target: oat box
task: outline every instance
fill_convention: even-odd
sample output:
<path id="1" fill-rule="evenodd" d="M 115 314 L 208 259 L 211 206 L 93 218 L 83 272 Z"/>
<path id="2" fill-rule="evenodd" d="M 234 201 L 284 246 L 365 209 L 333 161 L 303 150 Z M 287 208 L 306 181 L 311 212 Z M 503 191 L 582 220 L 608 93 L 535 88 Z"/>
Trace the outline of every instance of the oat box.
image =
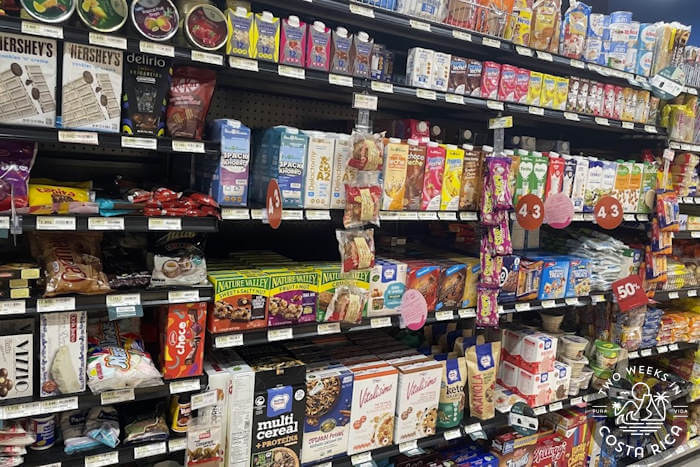
<path id="1" fill-rule="evenodd" d="M 335 139 L 321 132 L 304 132 L 309 136 L 307 154 L 305 176 L 305 186 L 304 207 L 310 209 L 329 209 L 331 197 L 331 183 L 333 167 Z"/>
<path id="2" fill-rule="evenodd" d="M 306 416 L 304 426 L 302 457 L 302 463 L 308 463 L 330 458 L 345 453 L 347 448 L 353 389 L 354 374 L 345 367 L 309 371 L 306 376 Z"/>
<path id="3" fill-rule="evenodd" d="M 347 450 L 347 454 L 350 455 L 378 448 L 389 446 L 393 444 L 394 425 L 394 418 L 396 403 L 398 372 L 396 368 L 385 363 L 381 366 L 362 370 L 354 371 L 354 384 L 350 418 L 350 426 Z"/>
<path id="4" fill-rule="evenodd" d="M 316 321 L 316 314 L 318 282 L 317 272 L 302 268 L 283 271 L 269 272 L 270 278 L 268 313 L 268 326 L 274 326 L 293 325 Z"/>
<path id="5" fill-rule="evenodd" d="M 123 51 L 67 42 L 64 45 L 62 84 L 61 117 L 57 119 L 57 126 L 64 128 L 101 131 L 106 132 L 119 132 L 120 128 Z"/>
<path id="6" fill-rule="evenodd" d="M 0 384 L 0 401 L 8 400 L 23 397 L 29 397 L 33 396 L 33 334 L 17 334 L 15 335 L 0 336 L 0 370 L 4 375 Z"/>
<path id="7" fill-rule="evenodd" d="M 400 366 L 399 370 L 394 437 L 394 442 L 399 443 L 416 439 L 435 434 L 437 418 L 437 411 L 440 395 L 440 388 L 442 373 L 442 364 L 435 361 L 427 361 Z"/>
<path id="8" fill-rule="evenodd" d="M 0 33 L 0 73 L 3 77 L 3 85 L 0 91 L 0 102 L 2 102 L 2 112 L 0 116 L 0 122 L 4 123 L 50 127 L 55 126 L 56 108 L 57 47 L 55 40 L 34 36 L 23 36 L 12 34 Z"/>
<path id="9" fill-rule="evenodd" d="M 41 314 L 39 322 L 39 361 L 40 395 L 44 397 L 85 391 L 86 383 L 86 360 L 87 346 L 86 327 L 87 323 L 86 312 L 79 311 Z"/>

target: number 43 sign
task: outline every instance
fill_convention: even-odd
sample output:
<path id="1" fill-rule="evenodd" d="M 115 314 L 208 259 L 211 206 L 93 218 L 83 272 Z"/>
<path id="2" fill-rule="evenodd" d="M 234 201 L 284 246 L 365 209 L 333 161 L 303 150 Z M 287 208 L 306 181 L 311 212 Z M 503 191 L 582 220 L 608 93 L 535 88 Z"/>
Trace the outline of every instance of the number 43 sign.
<path id="1" fill-rule="evenodd" d="M 623 217 L 623 210 L 619 201 L 615 198 L 611 196 L 603 196 L 594 207 L 594 214 L 596 222 L 599 226 L 605 229 L 610 230 L 617 228 L 622 223 Z"/>
<path id="2" fill-rule="evenodd" d="M 648 299 L 642 287 L 642 281 L 639 275 L 631 275 L 612 283 L 612 287 L 613 293 L 617 301 L 620 310 L 624 312 L 637 307 L 645 305 L 648 303 Z"/>

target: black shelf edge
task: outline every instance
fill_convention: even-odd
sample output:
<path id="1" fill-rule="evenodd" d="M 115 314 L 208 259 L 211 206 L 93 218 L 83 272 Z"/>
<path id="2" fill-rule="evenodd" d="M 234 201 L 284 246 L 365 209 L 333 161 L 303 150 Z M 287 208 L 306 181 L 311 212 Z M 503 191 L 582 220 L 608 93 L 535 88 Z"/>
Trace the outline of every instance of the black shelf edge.
<path id="1" fill-rule="evenodd" d="M 700 239 L 700 230 L 696 230 L 698 231 L 684 231 L 674 232 L 672 236 L 676 239 Z"/>
<path id="2" fill-rule="evenodd" d="M 632 360 L 660 355 L 667 353 L 687 350 L 691 349 L 695 349 L 698 347 L 698 343 L 682 342 L 672 344 L 664 345 L 648 348 L 639 349 L 628 353 L 628 359 Z"/>
<path id="3" fill-rule="evenodd" d="M 700 145 L 698 144 L 687 143 L 679 141 L 671 140 L 669 142 L 669 148 L 674 150 L 678 150 L 691 152 L 700 153 Z"/>
<path id="4" fill-rule="evenodd" d="M 22 232 L 43 231 L 65 231 L 82 232 L 95 231 L 157 232 L 178 231 L 213 233 L 218 232 L 218 219 L 214 217 L 177 217 L 159 216 L 149 217 L 140 215 L 105 217 L 98 214 L 90 215 L 55 214 L 39 215 L 26 215 L 19 215 Z M 37 226 L 39 222 L 43 223 Z"/>
<path id="5" fill-rule="evenodd" d="M 656 290 L 653 299 L 659 301 L 672 300 L 682 298 L 690 298 L 700 296 L 700 286 L 694 286 L 685 288 L 673 290 Z"/>

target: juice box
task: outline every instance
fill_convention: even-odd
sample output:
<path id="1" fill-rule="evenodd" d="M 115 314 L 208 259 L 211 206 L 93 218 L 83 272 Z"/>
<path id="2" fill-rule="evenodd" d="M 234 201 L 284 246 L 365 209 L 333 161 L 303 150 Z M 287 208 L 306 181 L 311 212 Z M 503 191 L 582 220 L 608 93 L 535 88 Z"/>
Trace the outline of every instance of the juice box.
<path id="1" fill-rule="evenodd" d="M 625 198 L 625 203 L 623 206 L 624 212 L 637 212 L 637 208 L 639 203 L 642 183 L 642 177 L 644 169 L 644 164 L 631 161 L 629 161 L 630 169 L 630 174 L 629 181 Z"/>
<path id="2" fill-rule="evenodd" d="M 569 257 L 569 272 L 566 290 L 566 297 L 589 296 L 591 289 L 591 264 L 589 258 Z"/>
<path id="3" fill-rule="evenodd" d="M 478 209 L 481 195 L 482 173 L 483 168 L 482 163 L 482 153 L 471 145 L 466 144 L 462 146 L 465 151 L 464 156 L 464 161 L 462 169 L 462 175 L 460 191 L 459 208 L 461 210 L 474 211 Z"/>
<path id="4" fill-rule="evenodd" d="M 405 191 L 409 150 L 409 145 L 401 142 L 399 138 L 390 138 L 388 142 L 385 146 L 385 156 L 383 180 L 383 189 L 382 210 L 402 210 L 403 206 Z"/>
<path id="5" fill-rule="evenodd" d="M 642 182 L 639 196 L 639 200 L 637 208 L 637 212 L 643 213 L 647 213 L 651 212 L 651 208 L 653 207 L 655 192 L 657 184 L 657 170 L 655 164 L 644 162 L 644 168 L 642 178 Z"/>
<path id="6" fill-rule="evenodd" d="M 228 40 L 226 44 L 226 54 L 233 55 L 249 58 L 255 58 L 256 47 L 255 40 L 254 13 L 247 10 L 244 14 L 240 14 L 232 9 L 226 9 L 226 15 L 228 30 Z"/>
<path id="7" fill-rule="evenodd" d="M 305 180 L 305 188 L 304 207 L 314 209 L 330 209 L 331 183 L 334 153 L 334 139 L 322 132 L 305 132 L 309 138 L 306 161 Z"/>
<path id="8" fill-rule="evenodd" d="M 292 325 L 316 321 L 317 292 L 318 288 L 318 274 L 315 270 L 301 268 L 275 272 L 267 270 L 262 270 L 270 275 L 270 282 L 268 312 L 268 326 L 275 326 Z"/>
<path id="9" fill-rule="evenodd" d="M 215 273 L 210 273 L 208 277 L 214 288 L 214 302 L 210 307 L 207 318 L 207 330 L 212 333 L 219 333 L 267 327 L 268 291 L 270 284 L 270 277 L 259 270 L 236 270 L 234 271 L 222 271 Z"/>
<path id="10" fill-rule="evenodd" d="M 543 77 L 540 98 L 539 106 L 546 108 L 554 108 L 555 96 L 557 92 L 557 84 L 556 77 L 548 74 L 544 74 Z"/>
<path id="11" fill-rule="evenodd" d="M 461 182 L 464 158 L 464 150 L 453 145 L 445 145 L 446 155 L 445 160 L 441 193 L 441 197 L 440 210 L 445 211 L 456 211 L 459 206 L 459 202 L 461 187 Z"/>
<path id="12" fill-rule="evenodd" d="M 255 53 L 254 58 L 265 61 L 279 63 L 280 38 L 280 19 L 271 15 L 269 12 L 255 13 L 254 35 Z"/>
<path id="13" fill-rule="evenodd" d="M 588 162 L 588 169 L 587 180 L 585 190 L 583 212 L 593 212 L 593 209 L 600 198 L 602 190 L 603 168 L 603 161 L 592 158 L 590 158 Z"/>
<path id="14" fill-rule="evenodd" d="M 571 195 L 571 197 L 574 207 L 574 212 L 582 212 L 584 208 L 584 201 L 585 191 L 587 186 L 589 163 L 588 159 L 580 156 L 575 156 L 576 163 L 576 167 L 573 184 Z"/>
<path id="15" fill-rule="evenodd" d="M 624 198 L 629 186 L 631 164 L 624 163 L 623 161 L 618 161 L 613 189 L 610 194 L 620 202 L 624 211 Z"/>
<path id="16" fill-rule="evenodd" d="M 514 97 L 514 102 L 521 103 L 527 103 L 527 98 L 530 81 L 530 70 L 522 68 L 518 68 L 516 72 L 515 90 Z"/>
<path id="17" fill-rule="evenodd" d="M 430 142 L 427 146 L 426 160 L 424 176 L 421 210 L 435 211 L 439 210 L 441 202 L 441 194 L 446 154 L 446 150 L 435 143 Z"/>
<path id="18" fill-rule="evenodd" d="M 345 184 L 350 181 L 349 174 L 347 170 L 348 165 L 352 152 L 352 148 L 350 135 L 340 134 L 335 134 L 334 156 L 332 166 L 330 209 L 345 209 Z"/>
<path id="19" fill-rule="evenodd" d="M 517 204 L 518 200 L 523 196 L 530 193 L 530 178 L 534 169 L 534 165 L 536 161 L 534 156 L 526 154 L 520 156 L 520 161 L 516 175 L 515 189 L 513 203 Z"/>
<path id="20" fill-rule="evenodd" d="M 540 96 L 541 96 L 543 80 L 544 75 L 540 72 L 530 71 L 530 76 L 528 90 L 526 100 L 526 104 L 534 106 L 540 106 L 541 104 Z"/>
<path id="21" fill-rule="evenodd" d="M 358 308 L 356 298 L 345 296 L 342 307 L 337 301 L 331 311 L 329 308 L 335 292 L 338 287 L 344 285 L 358 288 L 367 294 L 369 290 L 369 286 L 370 270 L 356 270 L 346 274 L 341 274 L 341 269 L 339 264 L 330 264 L 315 268 L 318 275 L 318 289 L 317 322 L 323 322 L 340 321 L 356 323 L 360 322 L 366 313 L 365 307 Z"/>
<path id="22" fill-rule="evenodd" d="M 566 110 L 568 94 L 569 84 L 569 79 L 567 78 L 556 76 L 556 91 L 554 97 L 554 103 L 553 107 L 554 109 L 563 111 Z"/>
<path id="23" fill-rule="evenodd" d="M 427 151 L 426 146 L 417 144 L 417 140 L 408 140 L 408 154 L 405 189 L 404 194 L 403 208 L 407 210 L 417 211 L 421 209 L 422 194 L 423 190 L 424 175 Z"/>
<path id="24" fill-rule="evenodd" d="M 541 156 L 541 153 L 535 152 L 534 155 L 533 169 L 530 178 L 530 193 L 534 194 L 543 200 L 544 198 L 549 159 Z"/>
<path id="25" fill-rule="evenodd" d="M 603 176 L 601 186 L 601 196 L 608 195 L 612 193 L 615 186 L 615 182 L 617 174 L 617 163 L 613 161 L 603 161 Z"/>

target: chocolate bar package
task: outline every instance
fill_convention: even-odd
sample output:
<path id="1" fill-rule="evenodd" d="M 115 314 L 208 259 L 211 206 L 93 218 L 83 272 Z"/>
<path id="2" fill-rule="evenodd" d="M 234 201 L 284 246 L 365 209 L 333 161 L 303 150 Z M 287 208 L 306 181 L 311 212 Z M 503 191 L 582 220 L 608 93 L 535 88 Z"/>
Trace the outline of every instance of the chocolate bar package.
<path id="1" fill-rule="evenodd" d="M 55 126 L 56 105 L 57 48 L 55 40 L 34 36 L 23 36 L 12 34 L 0 33 L 0 76 L 2 76 L 2 86 L 0 90 L 0 101 L 1 105 L 0 122 L 5 123 L 49 127 Z"/>
<path id="2" fill-rule="evenodd" d="M 33 334 L 17 334 L 15 335 L 0 336 L 0 376 L 0 401 L 24 397 L 29 397 L 33 396 Z"/>
<path id="3" fill-rule="evenodd" d="M 207 303 L 203 302 L 176 304 L 170 305 L 160 310 L 160 325 L 161 347 L 160 357 L 161 363 L 161 371 L 165 379 L 174 379 L 201 375 L 203 370 L 204 339 L 206 324 Z"/>
<path id="4" fill-rule="evenodd" d="M 136 53 L 127 53 L 125 58 L 124 87 L 122 102 L 122 132 L 138 136 L 165 136 L 165 122 L 164 117 L 172 71 L 171 60 L 162 56 Z"/>
<path id="5" fill-rule="evenodd" d="M 62 100 L 61 115 L 57 120 L 57 126 L 63 128 L 112 132 L 119 132 L 120 122 L 120 103 L 122 88 L 122 79 L 123 51 L 67 42 L 64 45 L 62 81 Z"/>

